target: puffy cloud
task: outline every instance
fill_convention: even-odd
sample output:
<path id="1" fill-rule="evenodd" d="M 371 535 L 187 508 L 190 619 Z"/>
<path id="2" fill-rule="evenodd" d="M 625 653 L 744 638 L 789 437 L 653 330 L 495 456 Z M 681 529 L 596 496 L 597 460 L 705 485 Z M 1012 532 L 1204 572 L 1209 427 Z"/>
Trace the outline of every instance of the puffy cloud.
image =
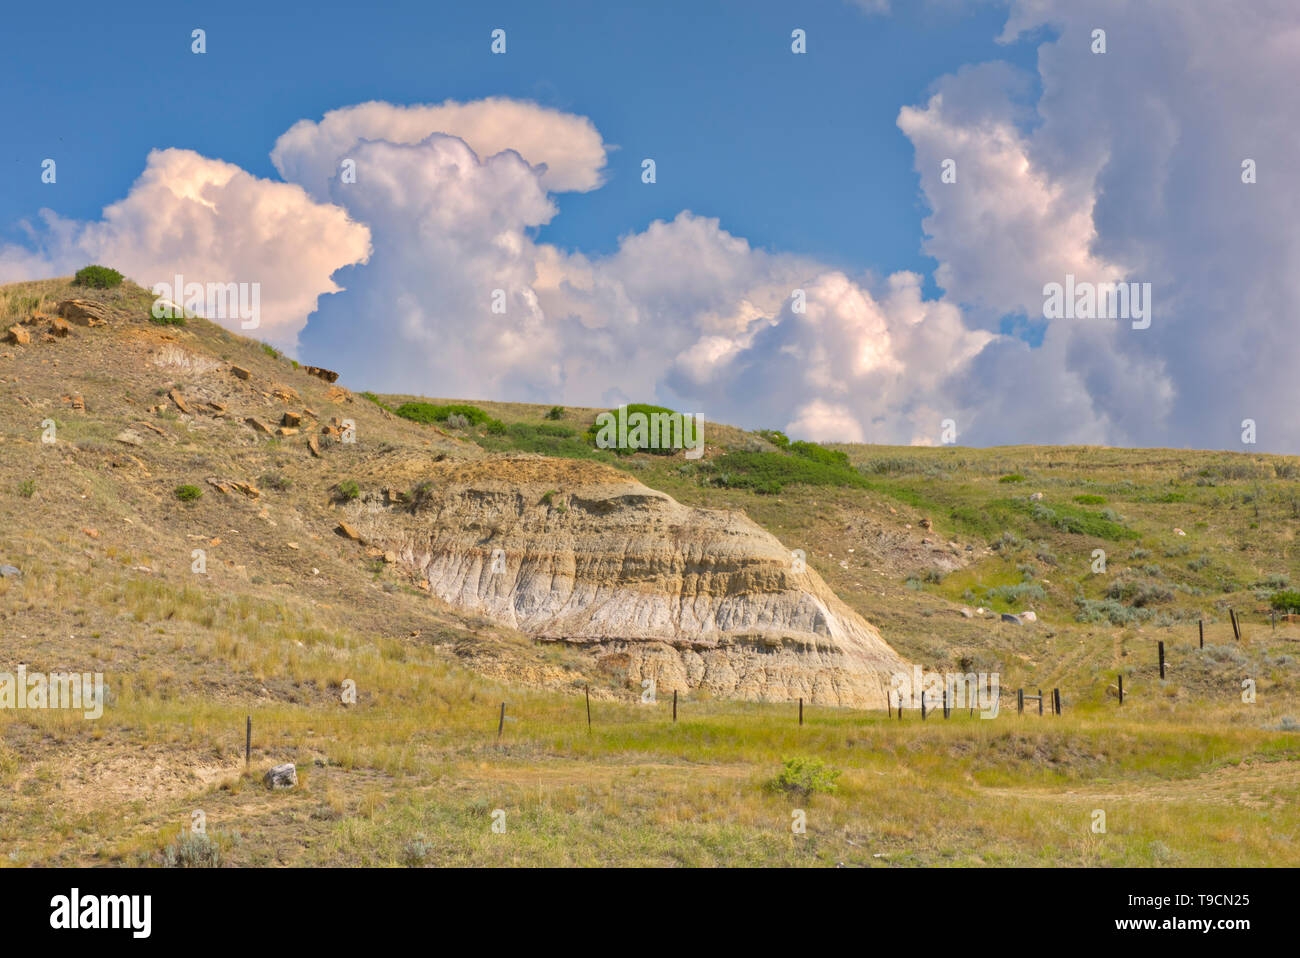
<path id="1" fill-rule="evenodd" d="M 590 120 L 502 99 L 410 107 L 371 102 L 296 124 L 276 142 L 272 159 L 289 184 L 273 184 L 183 150 L 153 154 L 142 180 L 95 225 L 45 218 L 43 260 L 103 258 L 146 280 L 151 270 L 222 279 L 273 271 L 275 327 L 289 338 L 321 297 L 301 339 L 304 358 L 339 369 L 357 386 L 434 395 L 593 404 L 653 398 L 721 420 L 824 439 L 933 443 L 945 418 L 957 421 L 959 441 L 1234 445 L 1242 417 L 1258 419 L 1266 448 L 1300 449 L 1300 421 L 1285 414 L 1300 396 L 1300 342 L 1284 320 L 1297 312 L 1300 188 L 1285 170 L 1300 146 L 1295 104 L 1275 93 L 1294 85 L 1300 34 L 1289 6 L 1265 2 L 1241 13 L 1163 0 L 1138 8 L 1116 0 L 1078 9 L 1058 0 L 1012 3 L 1004 40 L 1049 27 L 1037 58 L 1042 90 L 1005 64 L 979 64 L 939 80 L 923 104 L 902 108 L 897 124 L 912 143 L 927 206 L 925 250 L 936 259 L 941 298 L 926 300 L 918 275 L 852 276 L 805 257 L 756 249 L 714 220 L 687 212 L 622 237 L 613 254 L 594 257 L 535 242 L 535 229 L 555 216 L 554 192 L 599 187 L 606 148 Z M 1045 319 L 1042 287 L 1069 274 L 1078 280 L 1151 282 L 1155 306 L 1149 330 L 1116 320 Z M 995 332 L 1020 313 L 1043 332 L 1038 344 Z M 0 275 L 32 268 L 29 253 L 0 250 Z M 1089 52 L 1091 29 L 1107 26 L 1109 53 Z M 1241 160 L 1258 162 L 1259 184 L 1241 183 Z M 942 160 L 956 160 L 957 183 L 941 182 Z M 344 158 L 357 161 L 355 184 L 338 176 Z M 795 289 L 805 292 L 806 309 L 795 310 Z"/>
<path id="2" fill-rule="evenodd" d="M 564 340 L 547 320 L 534 289 L 540 253 L 526 231 L 548 221 L 556 211 L 540 181 L 540 171 L 514 152 L 501 152 L 482 160 L 459 138 L 434 133 L 413 145 L 367 140 L 349 148 L 367 174 L 353 184 L 329 183 L 330 197 L 371 229 L 375 252 L 370 262 L 347 273 L 348 293 L 325 299 L 301 338 L 304 357 L 334 366 L 375 389 L 419 391 L 436 396 L 548 398 L 560 390 Z"/>
<path id="3" fill-rule="evenodd" d="M 341 162 L 358 143 L 369 140 L 408 145 L 421 143 L 433 132 L 459 137 L 479 156 L 487 158 L 506 150 L 517 152 L 531 165 L 545 168 L 540 179 L 548 192 L 589 191 L 600 186 L 607 152 L 600 135 L 589 119 L 526 102 L 500 98 L 487 98 L 467 103 L 448 101 L 441 104 L 402 106 L 379 101 L 328 111 L 320 122 L 301 120 L 278 139 L 270 156 L 284 179 L 301 184 L 316 196 L 328 195 L 328 183 L 338 175 Z M 359 180 L 372 174 L 367 167 L 358 170 Z"/>
<path id="4" fill-rule="evenodd" d="M 339 207 L 314 202 L 300 186 L 258 179 L 232 164 L 210 159 L 188 150 L 170 149 L 150 152 L 145 169 L 124 199 L 107 207 L 100 221 L 81 223 L 43 211 L 43 227 L 31 234 L 44 248 L 41 255 L 18 264 L 26 276 L 67 274 L 91 262 L 107 263 L 148 288 L 161 281 L 170 285 L 177 273 L 188 283 L 257 283 L 260 289 L 260 326 L 248 333 L 289 349 L 322 294 L 340 291 L 330 276 L 342 267 L 365 259 L 369 251 L 368 229 L 350 220 Z M 234 317 L 225 324 L 238 330 L 241 321 Z M 12 262 L 9 254 L 0 252 L 0 263 Z"/>
<path id="5" fill-rule="evenodd" d="M 949 296 L 974 307 L 979 322 L 1019 310 L 1042 316 L 1032 291 L 1067 274 L 1152 283 L 1154 308 L 1151 328 L 1134 331 L 1124 322 L 1053 320 L 1037 350 L 1002 338 L 982 355 L 956 393 L 979 402 L 970 435 L 974 441 L 1083 441 L 1146 445 L 1239 447 L 1240 420 L 1257 419 L 1261 445 L 1276 450 L 1300 450 L 1300 422 L 1285 412 L 1300 399 L 1300 343 L 1283 320 L 1300 306 L 1300 281 L 1292 269 L 1300 244 L 1294 224 L 1300 202 L 1300 184 L 1285 171 L 1300 145 L 1300 108 L 1276 92 L 1296 85 L 1300 27 L 1293 4 L 1266 1 L 1242 16 L 1227 8 L 1164 0 L 1138 6 L 1113 0 L 1081 5 L 1052 0 L 1012 2 L 1003 41 L 1046 28 L 1057 35 L 1039 47 L 1040 98 L 1032 115 L 1021 111 L 1025 88 L 1005 67 L 985 65 L 942 80 L 926 108 L 902 111 L 899 123 L 916 146 L 918 167 L 929 206 L 927 250 L 941 262 L 936 277 Z M 938 157 L 958 157 L 958 184 L 938 183 Z M 1241 182 L 1241 163 L 1253 158 L 1261 171 L 1257 185 Z M 1092 30 L 1106 29 L 1108 53 L 1091 53 Z M 992 387 L 1015 375 L 1017 390 Z"/>
<path id="6" fill-rule="evenodd" d="M 1096 257 L 1091 250 L 1097 238 L 1093 220 L 1095 168 L 1051 174 L 1031 157 L 1031 142 L 1016 124 L 1027 120 L 1014 99 L 1024 94 L 1028 80 L 1004 64 L 994 63 L 966 69 L 941 81 L 924 109 L 903 107 L 897 123 L 915 147 L 917 169 L 932 212 L 925 220 L 925 250 L 939 262 L 935 280 L 955 300 L 999 315 L 1019 311 L 1041 316 L 1045 282 L 1063 281 L 1066 273 L 1094 282 L 1120 279 L 1125 270 Z M 942 182 L 942 170 L 951 160 L 956 182 Z"/>
<path id="7" fill-rule="evenodd" d="M 944 385 L 993 338 L 989 333 L 966 328 L 959 310 L 950 304 L 922 298 L 919 275 L 903 272 L 893 274 L 876 293 L 839 271 L 822 270 L 801 283 L 805 298 L 804 311 L 796 312 L 792 296 L 771 320 L 762 320 L 724 344 L 716 337 L 706 337 L 678 356 L 666 382 L 677 394 L 701 400 L 712 417 L 753 426 L 780 426 L 793 435 L 813 438 L 898 443 L 923 442 L 939 436 L 941 420 L 958 414 L 944 395 Z"/>

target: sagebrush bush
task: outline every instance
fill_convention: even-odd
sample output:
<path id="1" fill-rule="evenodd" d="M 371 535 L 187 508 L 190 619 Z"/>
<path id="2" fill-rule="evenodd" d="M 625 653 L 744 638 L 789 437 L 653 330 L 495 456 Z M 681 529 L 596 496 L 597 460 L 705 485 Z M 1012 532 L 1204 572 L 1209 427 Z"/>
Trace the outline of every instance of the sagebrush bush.
<path id="1" fill-rule="evenodd" d="M 1114 599 L 1093 600 L 1084 598 L 1076 598 L 1076 605 L 1080 607 L 1075 620 L 1085 623 L 1095 623 L 1108 622 L 1113 625 L 1127 625 L 1135 622 L 1144 621 L 1152 617 L 1152 610 L 1144 608 L 1132 608 Z"/>
<path id="2" fill-rule="evenodd" d="M 202 489 L 196 486 L 187 484 L 175 487 L 174 494 L 179 501 L 186 502 L 194 501 L 200 498 L 203 494 Z"/>
<path id="3" fill-rule="evenodd" d="M 404 844 L 401 857 L 403 864 L 409 867 L 420 867 L 430 858 L 434 851 L 434 846 L 422 836 L 417 836 Z"/>
<path id="4" fill-rule="evenodd" d="M 222 858 L 220 843 L 202 832 L 185 834 L 162 850 L 163 867 L 176 868 L 217 868 L 221 866 Z"/>

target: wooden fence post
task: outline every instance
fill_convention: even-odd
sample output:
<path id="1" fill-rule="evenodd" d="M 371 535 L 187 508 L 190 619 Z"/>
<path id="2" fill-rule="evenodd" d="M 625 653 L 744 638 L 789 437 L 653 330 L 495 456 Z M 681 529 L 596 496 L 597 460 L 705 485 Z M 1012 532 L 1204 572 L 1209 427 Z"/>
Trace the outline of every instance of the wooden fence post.
<path id="1" fill-rule="evenodd" d="M 503 731 L 506 706 L 506 703 L 502 702 L 500 708 L 500 715 L 498 731 L 498 742 L 501 739 Z"/>
<path id="2" fill-rule="evenodd" d="M 925 693 L 923 688 L 920 697 L 921 716 L 924 721 L 927 715 L 926 710 Z"/>
<path id="3" fill-rule="evenodd" d="M 943 691 L 942 705 L 943 703 L 943 712 L 945 720 L 950 717 L 950 711 L 946 685 Z"/>
<path id="4" fill-rule="evenodd" d="M 251 761 L 251 714 L 246 719 L 246 768 L 248 767 Z"/>
<path id="5" fill-rule="evenodd" d="M 1122 674 L 1118 674 L 1118 696 L 1119 704 L 1122 705 L 1124 696 L 1123 691 L 1123 678 Z"/>
<path id="6" fill-rule="evenodd" d="M 1038 690 L 1038 711 L 1040 716 L 1044 715 L 1043 714 L 1043 704 L 1042 691 L 1040 687 Z"/>
<path id="7" fill-rule="evenodd" d="M 803 713 L 803 699 L 804 698 L 800 697 L 799 702 L 799 724 L 802 728 L 804 718 Z"/>
<path id="8" fill-rule="evenodd" d="M 1053 696 L 1054 710 L 1056 715 L 1061 715 L 1061 702 L 1059 688 L 1053 688 Z"/>
<path id="9" fill-rule="evenodd" d="M 1199 642 L 1199 646 L 1202 650 L 1204 647 L 1204 637 L 1203 620 L 1198 619 Z"/>
<path id="10" fill-rule="evenodd" d="M 887 708 L 889 711 L 888 717 L 891 719 L 893 718 L 893 701 L 891 697 L 887 691 L 886 700 L 887 698 Z M 900 691 L 900 699 L 901 697 L 901 689 Z"/>
<path id="11" fill-rule="evenodd" d="M 1159 669 L 1161 681 L 1165 679 L 1165 651 L 1163 641 L 1159 641 L 1158 644 Z"/>
<path id="12" fill-rule="evenodd" d="M 897 714 L 899 722 L 903 721 L 903 702 L 900 688 L 899 692 Z"/>
<path id="13" fill-rule="evenodd" d="M 673 695 L 673 722 L 675 723 L 677 720 L 677 690 L 674 690 Z"/>
<path id="14" fill-rule="evenodd" d="M 1017 706 L 1018 714 L 1023 714 L 1024 706 L 1024 699 L 1023 688 L 1019 688 L 1017 691 Z"/>
<path id="15" fill-rule="evenodd" d="M 584 689 L 586 701 L 586 706 L 587 720 L 589 731 L 591 730 L 592 724 L 590 703 L 589 690 L 589 686 L 584 686 Z"/>

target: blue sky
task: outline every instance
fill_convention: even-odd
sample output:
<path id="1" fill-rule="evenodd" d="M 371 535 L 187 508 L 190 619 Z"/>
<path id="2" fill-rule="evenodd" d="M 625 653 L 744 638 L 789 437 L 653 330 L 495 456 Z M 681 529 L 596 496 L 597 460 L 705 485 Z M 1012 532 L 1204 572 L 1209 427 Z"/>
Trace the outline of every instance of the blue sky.
<path id="1" fill-rule="evenodd" d="M 768 249 L 802 253 L 845 269 L 932 271 L 935 263 L 921 252 L 923 203 L 918 190 L 911 145 L 894 124 L 901 104 L 919 102 L 934 79 L 972 61 L 1000 58 L 1032 67 L 1034 43 L 996 44 L 1005 14 L 988 4 L 958 15 L 923 4 L 906 4 L 889 16 L 870 15 L 841 0 L 803 4 L 667 2 L 640 11 L 609 3 L 358 4 L 322 2 L 305 12 L 278 12 L 269 3 L 16 5 L 5 17 L 10 50 L 58 50 L 58 68 L 38 68 L 32 55 L 1 58 L 3 158 L 14 174 L 0 197 L 0 223 L 8 240 L 18 240 L 17 223 L 45 206 L 75 219 L 93 219 L 106 203 L 124 196 L 152 148 L 182 147 L 234 163 L 259 177 L 277 178 L 268 156 L 275 139 L 299 118 L 318 118 L 328 110 L 375 99 L 404 104 L 508 95 L 590 117 L 614 151 L 604 189 L 557 197 L 562 212 L 539 236 L 565 248 L 610 253 L 621 235 L 684 209 L 720 218 L 724 228 Z M 45 186 L 34 173 L 45 156 L 58 160 L 59 182 Z M 808 32 L 810 56 L 791 55 L 789 33 L 797 26 Z M 487 56 L 490 30 L 507 29 L 508 55 Z M 640 160 L 649 155 L 659 164 L 655 189 L 640 184 Z M 207 30 L 208 54 L 190 53 L 190 31 Z"/>
<path id="2" fill-rule="evenodd" d="M 807 439 L 928 444 L 955 433 L 960 444 L 1065 443 L 1300 451 L 1300 338 L 1293 334 L 1300 303 L 1300 182 L 1290 172 L 1300 148 L 1300 100 L 1280 94 L 1300 82 L 1300 10 L 1292 0 L 1253 0 L 1246 8 L 1168 0 L 822 0 L 814 3 L 668 2 L 641 9 L 577 1 L 556 3 L 315 5 L 304 13 L 265 3 L 22 6 L 7 12 L 0 159 L 10 173 L 0 197 L 0 282 L 70 273 L 90 261 L 106 262 L 147 286 L 180 272 L 196 282 L 257 284 L 262 304 L 256 335 L 305 361 L 337 369 L 354 389 L 593 406 L 652 400 L 746 427 L 775 427 Z M 1150 318 L 1045 314 L 1045 290 L 1068 280 L 1149 288 Z M 507 54 L 490 53 L 492 29 L 507 30 Z M 44 158 L 58 161 L 57 184 L 40 182 Z M 807 54 L 790 52 L 794 28 L 807 31 Z M 657 161 L 657 183 L 640 182 L 644 157 Z M 207 53 L 191 53 L 193 29 L 206 30 Z"/>

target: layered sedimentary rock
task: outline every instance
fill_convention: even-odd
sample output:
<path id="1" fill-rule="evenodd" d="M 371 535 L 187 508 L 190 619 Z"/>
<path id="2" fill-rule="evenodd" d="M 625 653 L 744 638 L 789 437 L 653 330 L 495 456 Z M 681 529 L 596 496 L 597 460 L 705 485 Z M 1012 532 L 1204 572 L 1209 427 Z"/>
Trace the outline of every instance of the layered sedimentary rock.
<path id="1" fill-rule="evenodd" d="M 908 667 L 869 623 L 837 598 L 814 570 L 804 570 L 792 551 L 741 513 L 690 508 L 603 465 L 577 461 L 514 457 L 429 465 L 427 481 L 407 493 L 371 494 L 349 506 L 348 520 L 366 543 L 395 554 L 399 563 L 441 599 L 537 637 L 587 647 L 602 667 L 625 676 L 630 686 L 653 677 L 660 693 L 703 688 L 721 696 L 758 700 L 792 700 L 864 708 L 883 708 L 891 675 Z"/>

